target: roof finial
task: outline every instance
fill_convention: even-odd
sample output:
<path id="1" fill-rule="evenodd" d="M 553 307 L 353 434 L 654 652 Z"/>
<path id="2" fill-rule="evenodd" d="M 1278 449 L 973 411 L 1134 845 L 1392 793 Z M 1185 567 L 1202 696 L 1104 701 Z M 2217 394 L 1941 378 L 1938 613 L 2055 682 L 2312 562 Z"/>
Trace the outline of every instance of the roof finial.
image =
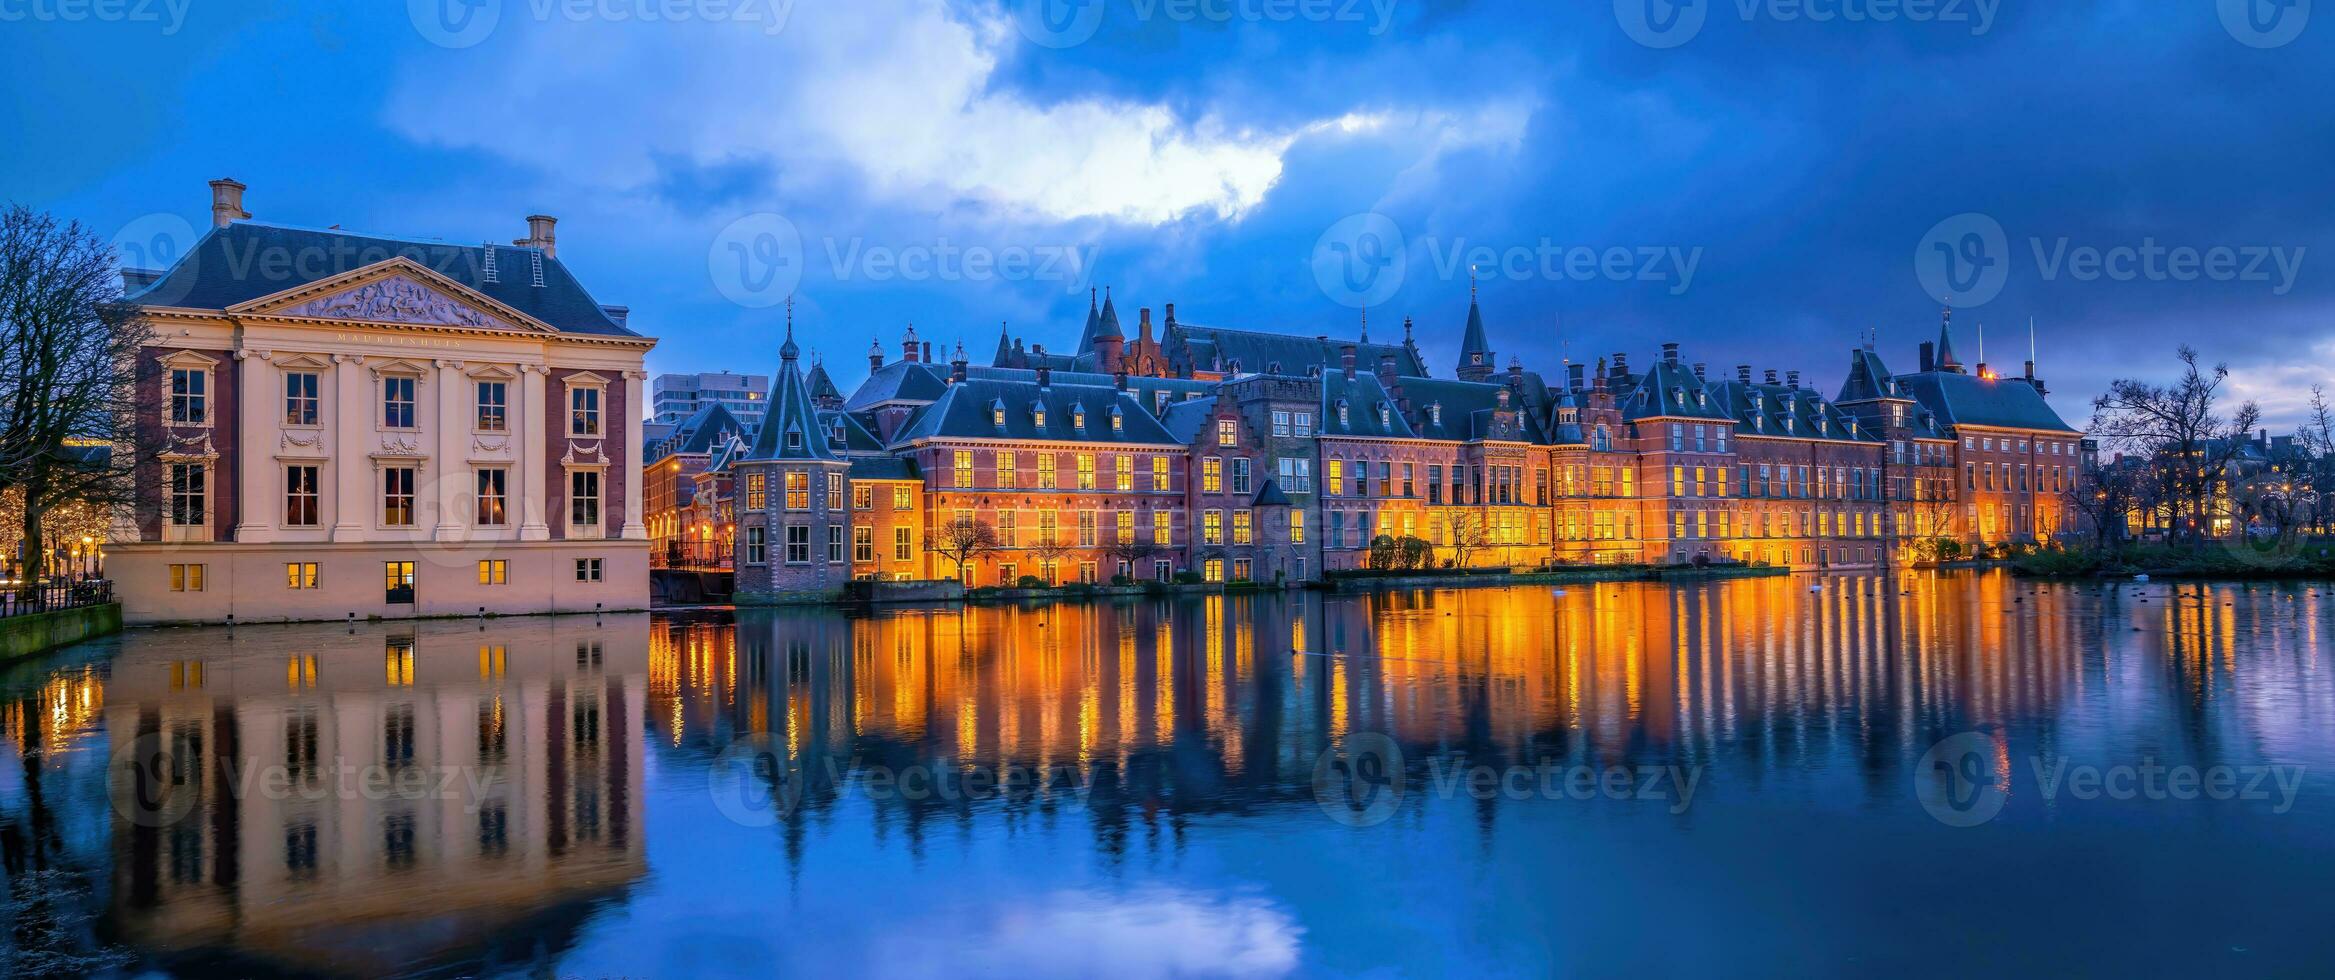
<path id="1" fill-rule="evenodd" d="M 2029 318 L 2030 346 L 2030 355 L 2028 359 L 2031 363 L 2036 360 L 2036 336 L 2035 319 L 2031 314 Z"/>
<path id="2" fill-rule="evenodd" d="M 1469 267 L 1470 290 L 1471 304 L 1475 302 L 1478 296 L 1477 267 L 1471 263 Z"/>
<path id="3" fill-rule="evenodd" d="M 790 292 L 787 298 L 785 336 L 780 352 L 783 361 L 791 362 L 797 359 L 799 353 L 799 349 L 793 337 L 793 296 Z"/>
<path id="4" fill-rule="evenodd" d="M 1365 303 L 1361 308 L 1360 313 L 1360 342 L 1365 344 L 1369 343 L 1368 332 L 1367 307 Z"/>

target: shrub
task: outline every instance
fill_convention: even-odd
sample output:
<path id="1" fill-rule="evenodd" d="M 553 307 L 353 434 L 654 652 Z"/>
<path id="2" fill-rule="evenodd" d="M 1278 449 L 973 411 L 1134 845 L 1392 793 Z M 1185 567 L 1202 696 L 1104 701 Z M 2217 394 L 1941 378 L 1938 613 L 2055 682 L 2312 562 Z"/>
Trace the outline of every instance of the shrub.
<path id="1" fill-rule="evenodd" d="M 1050 587 L 1046 581 L 1036 576 L 1024 575 L 1017 580 L 1016 587 L 1026 589 L 1037 589 Z"/>
<path id="2" fill-rule="evenodd" d="M 1175 572 L 1173 579 L 1176 585 L 1190 585 L 1203 584 L 1204 578 L 1200 573 L 1188 570 Z"/>

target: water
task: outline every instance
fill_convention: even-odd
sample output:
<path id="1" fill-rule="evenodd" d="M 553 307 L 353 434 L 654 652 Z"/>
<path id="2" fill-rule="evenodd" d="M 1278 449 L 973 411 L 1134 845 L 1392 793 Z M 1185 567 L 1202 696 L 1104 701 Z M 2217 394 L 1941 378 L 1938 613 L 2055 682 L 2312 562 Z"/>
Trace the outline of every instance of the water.
<path id="1" fill-rule="evenodd" d="M 2323 907 L 2335 874 L 2335 691 L 2324 646 L 2335 598 L 2310 587 L 2043 585 L 1969 573 L 1901 578 L 1768 579 L 1676 587 L 1635 584 L 1340 597 L 1265 596 L 845 617 L 831 610 L 128 633 L 0 677 L 0 850 L 7 866 L 0 971 L 568 975 L 1197 976 L 1690 973 L 2329 973 L 2335 954 Z"/>

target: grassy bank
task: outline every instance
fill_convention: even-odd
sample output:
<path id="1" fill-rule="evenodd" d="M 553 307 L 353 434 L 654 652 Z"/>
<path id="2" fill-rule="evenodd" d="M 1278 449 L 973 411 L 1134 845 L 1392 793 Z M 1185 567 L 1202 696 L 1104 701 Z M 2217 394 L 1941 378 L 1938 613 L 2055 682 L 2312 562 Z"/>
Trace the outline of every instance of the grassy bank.
<path id="1" fill-rule="evenodd" d="M 2044 578 L 2127 577 L 2144 573 L 2154 578 L 2180 578 L 2249 580 L 2335 579 L 2335 546 L 2317 541 L 2271 548 L 2233 540 L 2210 545 L 2201 549 L 2160 545 L 2137 545 L 2111 551 L 2040 551 L 2017 559 L 2012 566 L 2015 575 Z"/>

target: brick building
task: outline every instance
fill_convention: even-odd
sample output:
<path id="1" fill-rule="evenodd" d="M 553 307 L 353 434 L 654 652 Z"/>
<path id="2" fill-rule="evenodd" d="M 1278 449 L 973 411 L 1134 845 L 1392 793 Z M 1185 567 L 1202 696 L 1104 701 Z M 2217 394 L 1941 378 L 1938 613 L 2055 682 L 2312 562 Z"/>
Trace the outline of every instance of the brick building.
<path id="1" fill-rule="evenodd" d="M 1830 399 L 1789 370 L 1716 376 L 1671 343 L 1641 372 L 1621 352 L 1548 378 L 1512 358 L 1501 366 L 1479 305 L 1471 299 L 1451 377 L 1430 373 L 1407 320 L 1398 343 L 1222 328 L 1180 322 L 1171 304 L 1157 333 L 1145 308 L 1130 339 L 1109 296 L 1092 301 L 1077 347 L 1066 354 L 1001 333 L 989 365 L 971 365 L 960 344 L 942 358 L 910 327 L 894 359 L 872 344 L 868 379 L 850 394 L 815 395 L 788 341 L 769 400 L 773 422 L 735 467 L 743 527 L 765 529 L 737 542 L 742 599 L 824 594 L 849 577 L 960 578 L 972 585 L 1171 578 L 1293 584 L 1386 561 L 1390 542 L 1421 541 L 1437 565 L 1534 567 L 1562 563 L 1761 563 L 1809 569 L 1867 567 L 1914 559 L 1916 539 L 1991 545 L 2046 541 L 2061 528 L 2062 496 L 2073 488 L 2078 436 L 2050 410 L 2031 363 L 2019 379 L 1966 370 L 1953 356 L 1950 317 L 1912 374 L 1893 374 L 1870 344 L 1852 350 L 1846 382 Z M 955 536 L 978 527 L 982 543 L 954 554 L 924 546 Z"/>

